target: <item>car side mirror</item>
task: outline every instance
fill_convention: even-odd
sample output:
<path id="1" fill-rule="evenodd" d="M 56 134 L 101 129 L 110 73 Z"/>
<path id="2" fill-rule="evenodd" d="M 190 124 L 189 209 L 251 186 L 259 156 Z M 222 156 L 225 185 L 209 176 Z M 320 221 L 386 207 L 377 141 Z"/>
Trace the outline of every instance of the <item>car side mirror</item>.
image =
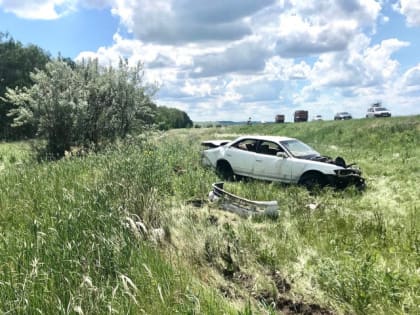
<path id="1" fill-rule="evenodd" d="M 288 157 L 286 153 L 284 152 L 280 152 L 282 151 L 276 153 L 277 158 L 278 157 L 280 157 L 284 159 Z"/>

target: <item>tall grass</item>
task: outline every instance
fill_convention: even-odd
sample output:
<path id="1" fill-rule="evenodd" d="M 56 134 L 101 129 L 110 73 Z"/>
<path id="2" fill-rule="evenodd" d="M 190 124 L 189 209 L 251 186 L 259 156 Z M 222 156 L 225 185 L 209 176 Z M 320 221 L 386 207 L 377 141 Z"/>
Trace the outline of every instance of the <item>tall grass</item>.
<path id="1" fill-rule="evenodd" d="M 165 174 L 159 174 L 158 160 L 151 156 L 153 152 L 138 146 L 125 149 L 117 148 L 111 152 L 82 159 L 65 160 L 46 164 L 36 164 L 3 170 L 0 180 L 0 294 L 0 312 L 18 314 L 40 313 L 53 314 L 81 313 L 88 314 L 123 313 L 169 314 L 178 313 L 194 313 L 197 309 L 213 311 L 217 313 L 229 312 L 229 308 L 210 290 L 196 284 L 180 262 L 166 260 L 153 244 L 138 237 L 138 231 L 129 224 L 132 218 L 141 218 L 150 229 L 161 224 L 160 220 L 165 217 L 162 199 L 171 192 L 165 182 Z M 153 189 L 163 194 L 150 196 Z"/>
<path id="2" fill-rule="evenodd" d="M 387 119 L 267 125 L 183 130 L 132 138 L 101 153 L 49 163 L 34 163 L 29 155 L 20 163 L 9 164 L 0 171 L 0 312 L 21 314 L 36 313 L 55 314 L 59 313 L 100 314 L 106 313 L 155 314 L 264 314 L 280 312 L 281 301 L 292 301 L 310 305 L 316 303 L 336 313 L 377 314 L 420 314 L 420 236 L 418 183 L 420 179 L 420 116 Z M 361 193 L 352 188 L 342 191 L 327 189 L 312 195 L 301 187 L 256 181 L 226 182 L 226 188 L 236 194 L 255 200 L 278 200 L 281 215 L 277 218 L 244 218 L 219 210 L 216 204 L 207 204 L 207 196 L 213 182 L 218 180 L 215 172 L 200 165 L 200 140 L 230 137 L 251 133 L 284 135 L 298 138 L 310 144 L 320 152 L 333 156 L 340 155 L 350 162 L 358 162 L 367 178 L 367 190 Z M 154 231 L 164 231 L 163 239 L 154 239 Z M 137 229 L 140 222 L 148 230 Z"/>

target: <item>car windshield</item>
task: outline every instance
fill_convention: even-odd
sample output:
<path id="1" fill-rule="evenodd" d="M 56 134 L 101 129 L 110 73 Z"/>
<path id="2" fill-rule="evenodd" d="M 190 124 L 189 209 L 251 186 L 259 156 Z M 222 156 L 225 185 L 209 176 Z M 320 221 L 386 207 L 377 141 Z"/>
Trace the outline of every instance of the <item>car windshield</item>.
<path id="1" fill-rule="evenodd" d="M 313 156 L 319 156 L 320 154 L 309 146 L 302 142 L 297 140 L 289 140 L 285 141 L 281 141 L 281 143 L 293 156 L 301 158 L 305 158 Z"/>
<path id="2" fill-rule="evenodd" d="M 383 107 L 378 107 L 374 109 L 376 110 L 374 111 L 387 111 L 387 109 Z"/>
<path id="3" fill-rule="evenodd" d="M 342 112 L 338 114 L 342 115 L 349 115 L 349 113 L 347 112 Z"/>

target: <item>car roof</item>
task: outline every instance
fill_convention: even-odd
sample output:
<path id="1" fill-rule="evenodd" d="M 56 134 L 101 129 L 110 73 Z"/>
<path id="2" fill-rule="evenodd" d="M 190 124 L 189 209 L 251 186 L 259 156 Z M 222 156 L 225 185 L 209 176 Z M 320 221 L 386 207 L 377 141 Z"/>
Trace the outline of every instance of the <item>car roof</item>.
<path id="1" fill-rule="evenodd" d="M 236 142 L 244 139 L 255 139 L 259 140 L 276 142 L 283 141 L 291 140 L 295 140 L 297 139 L 283 136 L 273 136 L 255 135 L 246 135 L 244 136 L 239 137 L 236 139 L 232 141 Z"/>

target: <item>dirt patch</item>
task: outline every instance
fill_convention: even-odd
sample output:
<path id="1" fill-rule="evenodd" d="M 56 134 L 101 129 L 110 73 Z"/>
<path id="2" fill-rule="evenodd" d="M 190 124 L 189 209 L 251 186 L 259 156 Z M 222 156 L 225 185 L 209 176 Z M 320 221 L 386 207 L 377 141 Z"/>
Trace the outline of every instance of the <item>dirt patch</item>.
<path id="1" fill-rule="evenodd" d="M 207 222 L 211 225 L 218 225 L 218 217 L 217 217 L 213 215 L 209 215 L 207 218 Z"/>
<path id="2" fill-rule="evenodd" d="M 202 208 L 206 203 L 207 205 L 207 201 L 206 201 L 202 199 L 189 199 L 191 200 L 187 200 L 186 203 L 193 206 L 194 207 L 198 208 Z"/>
<path id="3" fill-rule="evenodd" d="M 328 309 L 324 308 L 317 304 L 300 302 L 298 301 L 296 302 L 288 298 L 283 297 L 279 295 L 277 296 L 270 291 L 264 290 L 253 296 L 256 300 L 265 305 L 270 306 L 274 309 L 279 311 L 283 314 L 288 315 L 334 315 L 334 313 Z"/>
<path id="4" fill-rule="evenodd" d="M 295 301 L 285 296 L 292 288 L 291 284 L 283 277 L 279 271 L 273 271 L 266 276 L 271 278 L 278 290 L 269 290 L 265 289 L 257 292 L 252 292 L 253 282 L 253 277 L 246 274 L 238 273 L 235 277 L 237 283 L 239 284 L 249 292 L 251 292 L 251 296 L 260 303 L 287 315 L 334 315 L 334 312 L 314 303 L 306 303 L 302 301 Z"/>
<path id="5" fill-rule="evenodd" d="M 276 308 L 276 300 L 277 298 L 275 293 L 271 291 L 267 290 L 263 290 L 258 292 L 253 292 L 252 296 L 258 301 L 264 305 L 274 307 L 272 308 Z"/>
<path id="6" fill-rule="evenodd" d="M 333 312 L 324 308 L 317 304 L 308 304 L 301 302 L 295 302 L 289 299 L 281 297 L 279 297 L 275 302 L 276 309 L 281 311 L 282 313 L 287 315 L 292 314 L 315 315 L 333 315 Z"/>
<path id="7" fill-rule="evenodd" d="M 248 274 L 241 271 L 237 272 L 233 275 L 233 281 L 238 284 L 242 287 L 249 291 L 251 290 L 254 284 L 254 278 L 253 276 Z"/>
<path id="8" fill-rule="evenodd" d="M 225 298 L 232 299 L 236 299 L 241 296 L 238 294 L 233 286 L 228 284 L 229 285 L 222 285 L 218 287 L 219 291 Z"/>
<path id="9" fill-rule="evenodd" d="M 282 294 L 289 292 L 291 290 L 291 286 L 284 278 L 279 271 L 274 271 L 271 273 L 271 277 L 274 282 L 279 293 Z"/>

